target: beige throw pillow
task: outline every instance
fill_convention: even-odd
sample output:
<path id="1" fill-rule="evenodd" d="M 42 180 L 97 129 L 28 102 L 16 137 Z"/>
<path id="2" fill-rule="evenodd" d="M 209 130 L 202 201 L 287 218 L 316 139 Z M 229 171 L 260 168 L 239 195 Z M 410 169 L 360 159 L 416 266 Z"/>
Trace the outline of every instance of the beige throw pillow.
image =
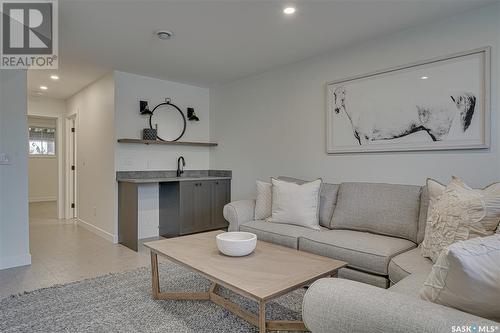
<path id="1" fill-rule="evenodd" d="M 272 214 L 268 221 L 271 222 L 297 225 L 317 230 L 321 230 L 319 223 L 319 196 L 321 184 L 321 179 L 299 185 L 298 184 L 272 178 Z"/>
<path id="2" fill-rule="evenodd" d="M 472 189 L 454 176 L 449 185 L 439 194 L 440 188 L 435 181 L 430 180 L 428 181 L 430 201 L 424 240 L 421 246 L 421 252 L 424 257 L 429 257 L 434 263 L 443 249 L 452 244 L 458 241 L 480 236 L 485 236 L 492 235 L 497 228 L 500 220 L 500 183 L 493 184 L 482 190 Z"/>
<path id="3" fill-rule="evenodd" d="M 255 211 L 254 216 L 255 220 L 263 220 L 268 218 L 271 216 L 272 204 L 272 184 L 267 182 L 257 181 L 256 183 L 257 195 L 256 200 Z"/>
<path id="4" fill-rule="evenodd" d="M 488 237 L 480 237 L 455 243 L 442 252 L 432 270 L 420 292 L 421 298 L 436 303 L 451 307 L 476 315 L 496 321 L 500 321 L 500 234 L 495 234 Z"/>

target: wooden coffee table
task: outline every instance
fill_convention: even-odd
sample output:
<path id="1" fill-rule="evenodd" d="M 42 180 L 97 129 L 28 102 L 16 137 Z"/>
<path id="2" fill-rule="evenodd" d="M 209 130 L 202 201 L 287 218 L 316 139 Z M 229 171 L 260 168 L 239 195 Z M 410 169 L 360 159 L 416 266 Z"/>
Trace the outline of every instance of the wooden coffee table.
<path id="1" fill-rule="evenodd" d="M 217 250 L 215 236 L 223 231 L 213 231 L 204 233 L 150 242 L 143 244 L 151 250 L 152 286 L 152 295 L 154 299 L 165 300 L 209 300 L 225 308 L 239 317 L 258 327 L 261 333 L 277 330 L 308 331 L 302 321 L 275 320 L 266 320 L 265 313 L 266 303 L 271 300 L 310 283 L 320 278 L 333 275 L 340 268 L 344 267 L 347 263 L 265 242 L 258 240 L 256 250 L 251 254 L 244 257 L 230 257 L 222 254 Z M 208 292 L 162 292 L 159 285 L 158 262 L 157 254 L 163 256 L 200 274 L 210 280 L 212 284 Z M 257 301 L 259 305 L 259 311 L 257 315 L 217 294 L 217 289 L 219 285 L 247 298 Z"/>

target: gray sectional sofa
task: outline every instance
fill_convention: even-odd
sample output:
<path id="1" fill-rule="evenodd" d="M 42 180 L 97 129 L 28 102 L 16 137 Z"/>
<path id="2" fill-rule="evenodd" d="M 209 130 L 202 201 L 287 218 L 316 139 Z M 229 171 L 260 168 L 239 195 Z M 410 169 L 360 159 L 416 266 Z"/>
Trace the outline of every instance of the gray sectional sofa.
<path id="1" fill-rule="evenodd" d="M 230 203 L 224 207 L 224 216 L 230 224 L 229 231 L 247 231 L 257 234 L 258 239 L 348 262 L 348 267 L 340 269 L 337 276 L 343 279 L 320 279 L 309 288 L 304 300 L 303 315 L 306 325 L 314 332 L 452 332 L 452 325 L 500 325 L 493 322 L 450 308 L 420 300 L 417 295 L 432 267 L 432 261 L 421 256 L 418 245 L 423 241 L 427 216 L 428 198 L 426 188 L 421 186 L 365 183 L 351 183 L 333 184 L 323 183 L 320 195 L 320 223 L 322 230 L 318 231 L 298 226 L 254 220 L 255 200 L 243 200 Z M 286 177 L 279 177 L 284 180 L 300 183 L 304 181 Z"/>

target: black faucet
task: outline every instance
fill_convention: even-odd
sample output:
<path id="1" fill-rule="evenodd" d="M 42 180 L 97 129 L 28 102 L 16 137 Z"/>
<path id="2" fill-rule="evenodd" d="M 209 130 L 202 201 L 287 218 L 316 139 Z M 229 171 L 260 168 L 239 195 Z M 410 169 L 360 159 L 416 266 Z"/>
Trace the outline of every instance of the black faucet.
<path id="1" fill-rule="evenodd" d="M 185 160 L 183 156 L 180 156 L 177 161 L 177 174 L 176 172 L 177 177 L 181 177 L 181 176 L 184 172 L 183 167 L 186 165 Z M 182 168 L 180 164 L 180 163 L 182 159 Z"/>

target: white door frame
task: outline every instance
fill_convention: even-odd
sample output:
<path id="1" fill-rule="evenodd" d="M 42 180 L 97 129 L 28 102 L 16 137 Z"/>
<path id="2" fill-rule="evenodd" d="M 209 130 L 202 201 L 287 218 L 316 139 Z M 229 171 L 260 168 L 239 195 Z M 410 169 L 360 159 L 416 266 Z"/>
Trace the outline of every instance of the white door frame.
<path id="1" fill-rule="evenodd" d="M 77 217 L 77 170 L 72 170 L 72 165 L 77 165 L 77 130 L 78 126 L 77 118 L 77 114 L 74 114 L 65 118 L 66 147 L 65 158 L 66 182 L 65 219 L 72 219 Z M 72 128 L 75 128 L 75 132 L 72 134 Z M 75 204 L 75 208 L 71 207 L 73 202 Z M 73 160 L 72 155 L 74 155 L 74 163 Z M 74 174 L 74 180 L 73 177 L 73 172 Z"/>

